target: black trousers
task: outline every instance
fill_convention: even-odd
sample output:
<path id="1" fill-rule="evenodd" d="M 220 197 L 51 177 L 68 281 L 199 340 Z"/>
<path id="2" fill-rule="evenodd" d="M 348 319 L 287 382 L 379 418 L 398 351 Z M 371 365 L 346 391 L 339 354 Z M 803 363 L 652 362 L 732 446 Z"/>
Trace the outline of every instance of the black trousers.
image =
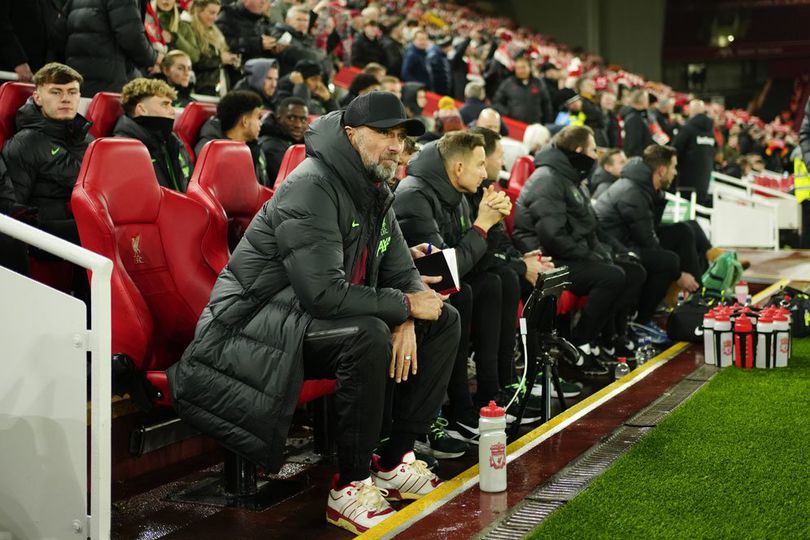
<path id="1" fill-rule="evenodd" d="M 659 226 L 657 231 L 661 245 L 664 249 L 675 252 L 680 257 L 680 271 L 692 274 L 698 281 L 709 265 L 706 260 L 706 253 L 712 246 L 699 224 L 693 220 Z"/>
<path id="2" fill-rule="evenodd" d="M 678 280 L 680 276 L 680 259 L 677 254 L 668 250 L 654 249 L 652 250 L 640 250 L 641 261 L 647 276 L 642 287 L 639 299 L 637 321 L 643 324 L 650 321 L 658 305 L 664 298 L 671 283 Z"/>
<path id="3" fill-rule="evenodd" d="M 416 375 L 409 375 L 408 380 L 397 384 L 387 376 L 392 356 L 391 329 L 381 320 L 372 316 L 325 320 L 316 319 L 311 322 L 303 344 L 305 378 L 337 378 L 335 401 L 337 416 L 337 441 L 339 466 L 342 474 L 368 469 L 372 453 L 379 440 L 384 417 L 391 415 L 391 433 L 404 433 L 422 435 L 426 433 L 443 401 L 459 342 L 459 315 L 452 306 L 445 305 L 437 322 L 417 321 L 416 328 L 418 370 Z M 392 411 L 384 411 L 389 403 Z"/>
<path id="4" fill-rule="evenodd" d="M 514 364 L 514 351 L 516 336 L 519 302 L 521 298 L 521 277 L 510 267 L 503 264 L 488 271 L 495 274 L 499 277 L 501 288 L 501 307 L 499 341 L 497 357 L 498 375 L 499 386 L 502 388 L 512 383 L 515 375 Z M 498 322 L 493 320 L 490 324 Z"/>

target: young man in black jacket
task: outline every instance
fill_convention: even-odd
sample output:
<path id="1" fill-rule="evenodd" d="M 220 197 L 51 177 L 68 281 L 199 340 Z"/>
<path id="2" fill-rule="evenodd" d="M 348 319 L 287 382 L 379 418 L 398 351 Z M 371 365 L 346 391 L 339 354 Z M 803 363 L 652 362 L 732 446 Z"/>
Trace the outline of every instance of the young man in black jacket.
<path id="1" fill-rule="evenodd" d="M 78 175 L 85 152 L 92 139 L 88 132 L 91 124 L 78 113 L 82 75 L 64 64 L 50 63 L 41 68 L 34 76 L 35 90 L 31 99 L 18 110 L 16 121 L 18 132 L 4 145 L 3 155 L 14 190 L 16 203 L 37 209 L 39 227 L 45 231 L 74 243 L 79 244 L 78 232 L 69 204 L 71 194 Z"/>
<path id="2" fill-rule="evenodd" d="M 652 332 L 662 332 L 652 320 L 656 307 L 664 297 L 671 283 L 677 281 L 680 286 L 692 292 L 696 284 L 693 276 L 681 273 L 680 260 L 677 254 L 662 247 L 656 233 L 658 214 L 664 207 L 663 193 L 673 181 L 677 169 L 677 152 L 673 147 L 654 144 L 647 147 L 642 158 L 632 158 L 622 170 L 620 178 L 610 186 L 594 204 L 594 209 L 605 234 L 609 235 L 629 250 L 638 254 L 647 273 L 647 278 L 641 291 L 636 322 L 641 325 L 652 327 Z"/>
<path id="3" fill-rule="evenodd" d="M 484 137 L 464 132 L 451 132 L 438 140 L 427 144 L 408 164 L 406 178 L 398 185 L 394 208 L 405 239 L 411 246 L 427 243 L 438 249 L 455 249 L 462 290 L 449 298 L 461 315 L 462 337 L 448 391 L 450 406 L 445 412 L 452 429 L 468 439 L 473 439 L 477 431 L 477 406 L 496 398 L 500 390 L 498 375 L 498 353 L 500 325 L 488 324 L 493 320 L 501 321 L 501 282 L 495 274 L 473 270 L 486 254 L 488 231 L 512 211 L 509 199 L 492 187 L 486 190 L 479 205 L 477 217 L 473 220 L 469 200 L 463 195 L 475 193 L 487 175 Z M 477 382 L 477 404 L 470 397 L 467 379 L 467 361 L 471 337 L 474 343 Z"/>
<path id="4" fill-rule="evenodd" d="M 515 215 L 513 239 L 517 248 L 524 252 L 539 249 L 553 258 L 557 266 L 569 266 L 571 291 L 580 296 L 588 295 L 588 299 L 578 323 L 572 330 L 572 341 L 582 351 L 578 364 L 585 375 L 604 375 L 609 372 L 600 361 L 608 359 L 601 348 L 621 347 L 626 338 L 626 319 L 638 299 L 638 291 L 645 278 L 643 267 L 631 261 L 618 245 L 609 245 L 610 237 L 600 237 L 598 223 L 590 202 L 590 196 L 581 184 L 595 165 L 596 147 L 592 130 L 585 126 L 567 126 L 556 135 L 552 143 L 538 153 L 536 159 L 540 165 L 529 178 L 518 199 Z"/>
<path id="5" fill-rule="evenodd" d="M 165 82 L 154 79 L 139 78 L 131 81 L 124 86 L 121 99 L 125 115 L 120 117 L 114 129 L 113 136 L 132 138 L 143 142 L 151 157 L 157 180 L 160 185 L 180 192 L 185 192 L 192 172 L 191 160 L 184 145 L 173 130 L 175 110 L 172 104 L 176 97 L 176 92 Z"/>
<path id="6" fill-rule="evenodd" d="M 268 187 L 273 187 L 281 165 L 284 155 L 289 147 L 294 144 L 301 144 L 304 140 L 304 134 L 308 125 L 308 110 L 306 104 L 301 98 L 289 97 L 281 101 L 275 113 L 269 114 L 262 123 L 260 133 L 259 144 L 267 164 Z"/>
<path id="7" fill-rule="evenodd" d="M 313 124 L 306 134 L 307 156 L 254 219 L 215 284 L 210 301 L 201 316 L 194 339 L 181 360 L 167 371 L 175 405 L 183 420 L 223 442 L 225 446 L 275 472 L 282 466 L 285 441 L 303 379 L 336 378 L 337 447 L 339 474 L 335 475 L 327 502 L 326 520 L 358 534 L 395 514 L 381 491 L 394 499 L 415 499 L 431 492 L 441 483 L 412 452 L 415 439 L 425 434 L 444 396 L 459 338 L 459 314 L 434 291 L 424 288 L 391 208 L 393 196 L 387 186 L 394 175 L 406 136 L 416 136 L 425 129 L 416 121 L 406 119 L 403 105 L 390 93 L 374 92 L 358 98 L 343 112 L 330 113 Z M 375 457 L 371 454 L 379 439 L 386 403 L 391 403 L 391 435 Z"/>

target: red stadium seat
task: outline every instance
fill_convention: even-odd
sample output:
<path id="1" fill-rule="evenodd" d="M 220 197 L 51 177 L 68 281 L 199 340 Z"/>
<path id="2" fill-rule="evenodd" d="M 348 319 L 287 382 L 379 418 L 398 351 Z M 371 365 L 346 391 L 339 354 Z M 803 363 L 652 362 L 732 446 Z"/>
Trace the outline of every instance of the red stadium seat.
<path id="1" fill-rule="evenodd" d="M 515 190 L 519 193 L 535 169 L 534 161 L 532 156 L 521 156 L 517 158 L 512 167 L 508 184 L 508 188 Z"/>
<path id="2" fill-rule="evenodd" d="M 256 179 L 254 166 L 249 148 L 241 142 L 220 140 L 214 140 L 204 145 L 187 189 L 188 196 L 202 204 L 209 212 L 218 231 L 227 238 L 230 249 L 234 248 L 253 218 L 265 202 L 271 198 L 273 190 L 259 184 Z"/>
<path id="3" fill-rule="evenodd" d="M 183 142 L 192 160 L 195 160 L 194 148 L 199 137 L 199 133 L 202 126 L 208 118 L 216 115 L 216 104 L 212 103 L 192 102 L 184 109 L 182 113 L 177 119 L 174 126 L 174 130 Z"/>
<path id="4" fill-rule="evenodd" d="M 306 157 L 306 150 L 304 144 L 297 144 L 289 147 L 285 153 L 275 182 L 274 187 L 277 190 L 281 184 L 285 179 Z"/>
<path id="5" fill-rule="evenodd" d="M 559 299 L 557 306 L 557 315 L 565 315 L 577 310 L 584 308 L 588 297 L 584 296 L 580 297 L 569 291 L 563 291 Z"/>
<path id="6" fill-rule="evenodd" d="M 32 94 L 35 88 L 33 84 L 14 82 L 6 82 L 0 86 L 0 150 L 6 141 L 11 138 L 16 131 L 16 114 L 18 110 L 28 99 Z"/>
<path id="7" fill-rule="evenodd" d="M 164 370 L 177 361 L 192 338 L 200 313 L 207 303 L 216 277 L 227 262 L 228 254 L 224 239 L 214 234 L 208 213 L 202 206 L 180 193 L 160 187 L 155 178 L 150 156 L 142 143 L 127 139 L 102 139 L 93 142 L 87 151 L 72 196 L 72 206 L 83 246 L 111 259 L 114 264 L 112 279 L 112 351 L 132 357 L 137 369 L 146 372 L 146 377 L 160 388 Z M 161 404 L 169 405 L 168 396 L 163 392 Z"/>
<path id="8" fill-rule="evenodd" d="M 89 134 L 96 138 L 112 136 L 115 125 L 118 120 L 124 113 L 121 103 L 121 95 L 116 93 L 108 92 L 99 92 L 92 97 L 88 107 L 86 116 L 93 124 L 89 130 Z"/>

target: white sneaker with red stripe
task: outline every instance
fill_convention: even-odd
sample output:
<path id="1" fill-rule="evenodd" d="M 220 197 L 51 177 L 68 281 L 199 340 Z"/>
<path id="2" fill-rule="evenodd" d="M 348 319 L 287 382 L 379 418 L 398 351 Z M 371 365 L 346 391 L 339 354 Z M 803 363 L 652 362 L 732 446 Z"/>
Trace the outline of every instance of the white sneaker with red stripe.
<path id="1" fill-rule="evenodd" d="M 335 475 L 327 502 L 326 517 L 328 522 L 359 535 L 396 513 L 385 498 L 387 492 L 373 484 L 371 477 L 361 481 L 352 482 L 339 490 L 336 486 L 338 475 Z"/>
<path id="2" fill-rule="evenodd" d="M 372 479 L 375 485 L 385 491 L 389 500 L 409 500 L 418 499 L 431 492 L 442 483 L 439 478 L 428 469 L 426 462 L 416 459 L 413 450 L 403 455 L 401 462 L 391 470 L 383 470 L 378 463 L 379 456 L 374 455 L 372 461 Z"/>

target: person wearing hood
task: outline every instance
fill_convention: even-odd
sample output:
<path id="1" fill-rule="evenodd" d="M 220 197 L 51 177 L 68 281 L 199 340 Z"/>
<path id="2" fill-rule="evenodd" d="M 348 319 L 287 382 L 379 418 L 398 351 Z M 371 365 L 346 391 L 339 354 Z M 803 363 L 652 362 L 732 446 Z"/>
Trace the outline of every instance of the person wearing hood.
<path id="1" fill-rule="evenodd" d="M 409 82 L 402 85 L 401 100 L 409 117 L 417 119 L 425 126 L 426 130 L 431 129 L 431 122 L 422 113 L 427 101 L 426 87 L 423 83 L 417 82 Z"/>
<path id="2" fill-rule="evenodd" d="M 461 290 L 450 297 L 450 301 L 459 311 L 461 318 L 462 338 L 448 389 L 450 404 L 445 411 L 451 429 L 466 439 L 473 439 L 477 428 L 477 408 L 498 397 L 500 389 L 498 377 L 498 352 L 500 325 L 491 325 L 492 320 L 501 320 L 500 280 L 495 274 L 472 271 L 486 254 L 488 232 L 511 212 L 511 203 L 503 192 L 496 192 L 491 185 L 482 196 L 477 217 L 473 220 L 469 201 L 463 194 L 475 193 L 487 176 L 484 137 L 464 132 L 452 132 L 425 146 L 408 164 L 406 178 L 398 185 L 394 207 L 403 235 L 409 245 L 427 244 L 441 250 L 454 248 L 458 265 L 458 275 L 463 284 Z M 470 342 L 473 335 L 476 367 L 477 397 L 475 404 L 470 396 L 467 379 L 467 360 Z M 440 440 L 430 439 L 433 451 Z M 434 432 L 446 423 L 439 420 Z"/>
<path id="3" fill-rule="evenodd" d="M 621 172 L 621 178 L 610 185 L 594 204 L 594 210 L 605 234 L 612 237 L 628 249 L 638 254 L 647 274 L 639 299 L 636 323 L 649 327 L 654 331 L 662 332 L 652 320 L 657 306 L 664 298 L 671 283 L 677 281 L 680 287 L 692 293 L 698 287 L 694 276 L 681 272 L 681 262 L 677 254 L 662 247 L 656 232 L 659 214 L 665 205 L 664 193 L 672 182 L 677 170 L 677 152 L 673 147 L 654 144 L 646 148 L 642 157 L 631 158 Z"/>
<path id="4" fill-rule="evenodd" d="M 594 171 L 589 180 L 589 188 L 592 194 L 592 199 L 596 201 L 608 188 L 613 183 L 618 179 L 624 167 L 627 162 L 627 158 L 622 150 L 617 148 L 613 148 L 606 151 L 599 159 L 598 166 Z"/>
<path id="5" fill-rule="evenodd" d="M 250 90 L 255 92 L 261 97 L 264 108 L 274 110 L 277 102 L 277 97 L 276 92 L 279 81 L 279 64 L 275 59 L 256 58 L 250 60 L 245 63 L 244 72 L 244 76 L 234 87 L 235 90 Z"/>
<path id="6" fill-rule="evenodd" d="M 268 187 L 273 187 L 282 163 L 284 155 L 289 147 L 294 144 L 300 144 L 304 142 L 304 135 L 308 125 L 308 111 L 305 102 L 299 98 L 293 97 L 287 97 L 279 105 L 276 112 L 268 115 L 262 123 L 260 132 L 259 145 L 267 163 Z"/>
<path id="7" fill-rule="evenodd" d="M 571 339 L 581 353 L 577 363 L 584 375 L 606 375 L 608 371 L 598 358 L 613 347 L 621 347 L 626 339 L 626 316 L 637 299 L 637 289 L 644 280 L 644 270 L 640 265 L 629 263 L 620 266 L 613 263 L 621 259 L 627 262 L 627 257 L 620 257 L 621 248 L 608 237 L 600 237 L 598 223 L 586 189 L 581 185 L 595 165 L 596 147 L 592 130 L 586 126 L 569 126 L 562 129 L 536 156 L 537 168 L 528 179 L 517 201 L 514 222 L 513 240 L 517 248 L 524 253 L 539 249 L 559 266 L 569 266 L 571 290 L 575 295 L 588 297 L 579 321 L 572 331 Z"/>
<path id="8" fill-rule="evenodd" d="M 186 191 L 192 170 L 192 163 L 185 146 L 173 130 L 175 110 L 172 104 L 176 97 L 175 91 L 165 82 L 153 79 L 138 78 L 126 84 L 122 91 L 121 101 L 125 114 L 118 119 L 113 132 L 113 136 L 131 138 L 141 141 L 149 152 L 158 182 L 162 186 L 180 192 Z"/>
<path id="9" fill-rule="evenodd" d="M 631 157 L 641 156 L 643 152 L 649 145 L 654 143 L 650 128 L 650 120 L 648 115 L 649 103 L 649 97 L 647 91 L 641 88 L 630 91 L 629 97 L 629 105 L 622 109 L 621 115 L 624 121 L 623 138 L 622 136 L 623 149 L 628 158 Z"/>
<path id="10" fill-rule="evenodd" d="M 262 105 L 261 98 L 254 92 L 247 90 L 234 90 L 225 95 L 217 105 L 217 115 L 206 120 L 200 131 L 200 137 L 195 147 L 195 154 L 199 156 L 204 145 L 211 140 L 220 139 L 226 139 L 244 142 L 250 150 L 253 158 L 257 181 L 262 185 L 269 186 L 273 183 L 268 176 L 266 159 L 259 146 L 258 140 L 261 126 Z"/>
<path id="11" fill-rule="evenodd" d="M 676 135 L 673 145 L 678 150 L 678 159 L 680 166 L 677 182 L 678 188 L 688 187 L 696 191 L 698 203 L 705 206 L 711 206 L 712 202 L 708 192 L 714 161 L 716 142 L 713 132 L 714 127 L 712 119 L 706 114 L 705 103 L 700 100 L 692 100 L 688 105 L 689 119 Z"/>
<path id="12" fill-rule="evenodd" d="M 176 97 L 172 105 L 176 108 L 184 108 L 194 100 L 191 95 L 193 87 L 191 82 L 192 68 L 192 63 L 190 57 L 184 52 L 178 49 L 174 49 L 166 54 L 161 64 L 161 73 L 154 78 L 165 82 L 175 90 Z"/>
<path id="13" fill-rule="evenodd" d="M 540 80 L 532 75 L 530 60 L 524 56 L 515 59 L 513 76 L 509 77 L 500 84 L 493 98 L 493 105 L 501 114 L 528 124 L 538 123 L 547 124 L 554 121 L 550 96 L 546 87 Z"/>
<path id="14" fill-rule="evenodd" d="M 16 203 L 29 207 L 36 216 L 35 222 L 40 229 L 79 245 L 78 231 L 69 203 L 85 152 L 93 138 L 88 133 L 91 123 L 78 113 L 82 76 L 69 66 L 57 63 L 49 63 L 42 67 L 33 77 L 35 88 L 32 97 L 17 111 L 16 122 L 17 133 L 4 145 L 2 153 L 12 182 Z"/>
<path id="15" fill-rule="evenodd" d="M 184 421 L 271 472 L 278 472 L 283 462 L 285 442 L 304 379 L 337 378 L 335 396 L 338 474 L 334 476 L 327 500 L 326 520 L 358 534 L 396 514 L 382 494 L 395 499 L 417 499 L 437 489 L 441 482 L 413 452 L 415 439 L 425 434 L 443 399 L 459 340 L 459 314 L 434 291 L 423 285 L 391 207 L 393 195 L 387 186 L 394 176 L 405 138 L 422 133 L 421 123 L 406 119 L 402 104 L 390 93 L 374 92 L 358 98 L 344 111 L 334 111 L 315 121 L 305 135 L 307 157 L 290 175 L 252 221 L 215 284 L 207 307 L 203 310 L 192 342 L 181 359 L 167 371 L 175 408 Z M 388 404 L 391 421 L 390 435 L 375 454 Z"/>
<path id="16" fill-rule="evenodd" d="M 412 43 L 408 47 L 403 60 L 401 78 L 405 82 L 419 82 L 427 88 L 431 87 L 430 73 L 427 62 L 427 51 L 430 44 L 427 33 L 423 30 L 418 30 L 414 34 Z"/>

